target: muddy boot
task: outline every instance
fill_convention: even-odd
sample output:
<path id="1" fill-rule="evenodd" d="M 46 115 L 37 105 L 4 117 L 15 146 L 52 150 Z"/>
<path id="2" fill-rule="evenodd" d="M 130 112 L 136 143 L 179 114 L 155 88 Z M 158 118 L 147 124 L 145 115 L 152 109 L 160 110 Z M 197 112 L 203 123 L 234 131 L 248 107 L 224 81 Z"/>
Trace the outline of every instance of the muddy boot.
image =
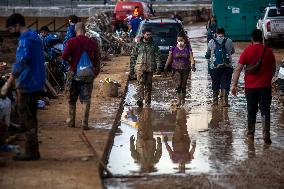
<path id="1" fill-rule="evenodd" d="M 76 105 L 72 104 L 69 104 L 69 117 L 66 121 L 68 127 L 75 128 L 75 124 L 76 110 Z"/>
<path id="2" fill-rule="evenodd" d="M 255 123 L 248 123 L 248 127 L 246 133 L 246 143 L 250 144 L 253 143 L 254 143 L 254 137 L 255 127 Z"/>
<path id="3" fill-rule="evenodd" d="M 83 130 L 89 130 L 90 128 L 88 126 L 89 115 L 90 109 L 90 104 L 92 103 L 89 102 L 81 104 L 83 105 L 83 112 L 82 110 L 83 114 L 83 118 L 82 123 Z"/>
<path id="4" fill-rule="evenodd" d="M 228 102 L 228 98 L 229 92 L 227 90 L 223 89 L 222 90 L 222 95 L 223 107 L 229 107 L 230 106 Z"/>
<path id="5" fill-rule="evenodd" d="M 39 146 L 38 142 L 37 135 L 34 131 L 28 131 L 26 134 L 26 139 L 25 152 L 23 153 L 18 154 L 12 158 L 16 161 L 31 161 L 38 160 L 40 159 Z"/>
<path id="6" fill-rule="evenodd" d="M 268 119 L 264 116 L 263 118 L 262 116 L 262 123 L 263 133 L 263 137 L 265 144 L 271 144 L 272 142 L 270 136 L 270 119 Z"/>
<path id="7" fill-rule="evenodd" d="M 177 93 L 177 105 L 176 103 L 177 107 L 180 107 L 182 104 L 182 94 L 181 93 Z"/>
<path id="8" fill-rule="evenodd" d="M 219 90 L 214 90 L 213 93 L 213 104 L 214 106 L 218 105 L 218 100 Z"/>
<path id="9" fill-rule="evenodd" d="M 186 93 L 182 93 L 181 96 L 181 105 L 182 107 L 185 103 L 185 101 Z"/>
<path id="10" fill-rule="evenodd" d="M 137 100 L 137 103 L 138 107 L 142 108 L 143 106 L 143 101 L 141 100 Z"/>

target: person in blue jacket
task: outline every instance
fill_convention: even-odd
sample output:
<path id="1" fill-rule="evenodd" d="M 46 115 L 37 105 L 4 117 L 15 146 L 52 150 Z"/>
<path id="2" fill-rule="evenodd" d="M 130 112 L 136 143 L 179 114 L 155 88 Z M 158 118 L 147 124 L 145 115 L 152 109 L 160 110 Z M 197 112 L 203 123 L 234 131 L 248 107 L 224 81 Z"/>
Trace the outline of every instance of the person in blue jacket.
<path id="1" fill-rule="evenodd" d="M 52 47 L 54 44 L 61 43 L 61 41 L 56 35 L 52 34 L 47 26 L 42 26 L 39 31 L 39 37 L 41 38 L 43 45 L 45 57 L 48 57 L 50 59 L 54 58 L 55 55 L 54 54 L 52 51 Z"/>
<path id="2" fill-rule="evenodd" d="M 65 48 L 65 46 L 66 42 L 70 39 L 76 36 L 75 29 L 75 25 L 78 21 L 78 17 L 75 15 L 70 15 L 68 19 L 69 23 L 67 30 L 67 32 L 63 42 Z"/>
<path id="3" fill-rule="evenodd" d="M 26 140 L 25 149 L 24 153 L 17 154 L 14 158 L 14 160 L 36 160 L 40 159 L 37 130 L 38 130 L 37 115 L 37 102 L 39 93 L 43 91 L 46 79 L 45 75 L 45 71 L 43 51 L 43 47 L 42 42 L 37 33 L 33 31 L 25 26 L 25 21 L 24 17 L 20 14 L 15 13 L 10 16 L 6 21 L 6 27 L 8 28 L 9 32 L 14 34 L 15 36 L 19 36 L 19 42 L 16 53 L 16 62 L 14 63 L 10 77 L 1 89 L 1 95 L 5 96 L 10 88 L 11 88 L 14 82 L 16 82 L 17 96 L 18 110 L 22 126 L 25 130 Z"/>
<path id="4" fill-rule="evenodd" d="M 67 28 L 67 32 L 63 42 L 63 52 L 66 46 L 66 42 L 70 39 L 74 37 L 76 37 L 75 29 L 75 25 L 78 21 L 78 17 L 75 15 L 70 15 L 68 18 L 68 20 L 69 24 Z M 68 65 L 63 59 L 62 63 L 67 71 L 68 68 Z"/>

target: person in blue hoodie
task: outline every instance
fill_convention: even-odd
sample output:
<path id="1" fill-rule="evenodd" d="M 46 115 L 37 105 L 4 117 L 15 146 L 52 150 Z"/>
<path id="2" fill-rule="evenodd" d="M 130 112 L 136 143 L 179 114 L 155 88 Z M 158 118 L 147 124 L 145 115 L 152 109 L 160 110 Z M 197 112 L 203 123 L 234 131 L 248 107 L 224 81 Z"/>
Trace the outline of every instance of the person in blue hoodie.
<path id="1" fill-rule="evenodd" d="M 45 75 L 45 71 L 43 51 L 43 47 L 42 42 L 37 33 L 33 31 L 25 26 L 25 21 L 24 17 L 20 14 L 15 13 L 10 16 L 6 21 L 6 26 L 10 32 L 19 37 L 19 42 L 16 53 L 16 61 L 13 66 L 11 75 L 8 80 L 1 89 L 1 95 L 5 96 L 10 88 L 11 88 L 14 82 L 16 83 L 17 95 L 18 109 L 21 123 L 26 132 L 26 136 L 25 153 L 17 154 L 14 158 L 14 160 L 36 160 L 40 159 L 37 130 L 38 130 L 37 115 L 37 102 L 39 93 L 43 91 L 46 79 Z"/>
<path id="2" fill-rule="evenodd" d="M 75 15 L 70 15 L 68 19 L 69 23 L 68 27 L 67 28 L 67 32 L 63 42 L 65 48 L 65 46 L 67 41 L 72 38 L 75 37 L 76 37 L 75 29 L 75 25 L 78 21 L 78 17 Z"/>
<path id="3" fill-rule="evenodd" d="M 63 50 L 65 49 L 67 41 L 72 38 L 75 37 L 76 37 L 75 26 L 75 25 L 78 21 L 78 17 L 75 15 L 70 15 L 68 18 L 68 20 L 69 24 L 67 28 L 67 32 L 63 41 Z M 62 63 L 67 71 L 68 68 L 68 64 L 63 59 Z"/>

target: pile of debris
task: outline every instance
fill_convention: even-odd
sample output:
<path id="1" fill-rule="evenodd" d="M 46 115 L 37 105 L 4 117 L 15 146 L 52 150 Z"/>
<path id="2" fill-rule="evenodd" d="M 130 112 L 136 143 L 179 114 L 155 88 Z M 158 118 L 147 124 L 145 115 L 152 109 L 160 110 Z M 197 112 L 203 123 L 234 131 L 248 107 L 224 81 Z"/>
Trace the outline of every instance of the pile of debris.
<path id="1" fill-rule="evenodd" d="M 106 13 L 100 13 L 102 14 L 97 14 L 89 18 L 86 22 L 86 28 L 87 34 L 89 37 L 97 39 L 97 40 L 101 46 L 102 50 L 102 57 L 106 56 L 110 54 L 121 55 L 130 55 L 131 51 L 131 40 L 127 32 L 122 31 L 120 32 L 113 32 L 113 28 L 111 24 L 111 19 L 110 21 L 111 16 Z"/>
<path id="2" fill-rule="evenodd" d="M 278 100 L 280 100 L 284 105 L 284 60 L 283 58 L 282 63 L 279 69 L 276 81 L 274 82 L 273 83 L 273 87 L 276 92 Z"/>

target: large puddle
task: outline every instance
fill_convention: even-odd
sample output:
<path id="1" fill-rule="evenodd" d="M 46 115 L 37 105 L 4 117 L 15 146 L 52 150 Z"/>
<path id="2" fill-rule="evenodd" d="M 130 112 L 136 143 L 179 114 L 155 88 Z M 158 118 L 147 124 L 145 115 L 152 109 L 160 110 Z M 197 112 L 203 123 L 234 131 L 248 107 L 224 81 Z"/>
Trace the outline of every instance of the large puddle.
<path id="1" fill-rule="evenodd" d="M 108 167 L 115 176 L 140 175 L 148 174 L 152 175 L 171 174 L 171 175 L 188 174 L 192 175 L 199 174 L 224 174 L 232 164 L 247 159 L 252 155 L 263 154 L 263 148 L 262 132 L 259 114 L 256 129 L 255 143 L 254 146 L 247 146 L 244 141 L 244 133 L 246 125 L 246 103 L 243 90 L 238 97 L 229 97 L 231 107 L 227 108 L 217 107 L 211 107 L 211 86 L 210 77 L 207 72 L 207 63 L 204 57 L 206 49 L 206 39 L 198 36 L 203 29 L 193 27 L 189 33 L 191 35 L 197 34 L 198 38 L 191 39 L 192 46 L 197 64 L 197 71 L 192 73 L 191 78 L 188 82 L 188 91 L 184 108 L 178 109 L 171 105 L 171 101 L 175 95 L 174 86 L 171 78 L 155 77 L 153 85 L 152 104 L 151 108 L 139 108 L 135 106 L 136 83 L 130 83 L 125 103 L 124 112 L 121 119 L 120 132 L 116 134 L 108 163 Z M 284 129 L 283 118 L 284 112 L 282 108 L 278 106 L 277 102 L 273 101 L 271 112 L 271 130 L 273 146 L 282 147 L 284 143 Z M 237 53 L 233 56 L 236 62 L 242 49 L 236 49 Z"/>

